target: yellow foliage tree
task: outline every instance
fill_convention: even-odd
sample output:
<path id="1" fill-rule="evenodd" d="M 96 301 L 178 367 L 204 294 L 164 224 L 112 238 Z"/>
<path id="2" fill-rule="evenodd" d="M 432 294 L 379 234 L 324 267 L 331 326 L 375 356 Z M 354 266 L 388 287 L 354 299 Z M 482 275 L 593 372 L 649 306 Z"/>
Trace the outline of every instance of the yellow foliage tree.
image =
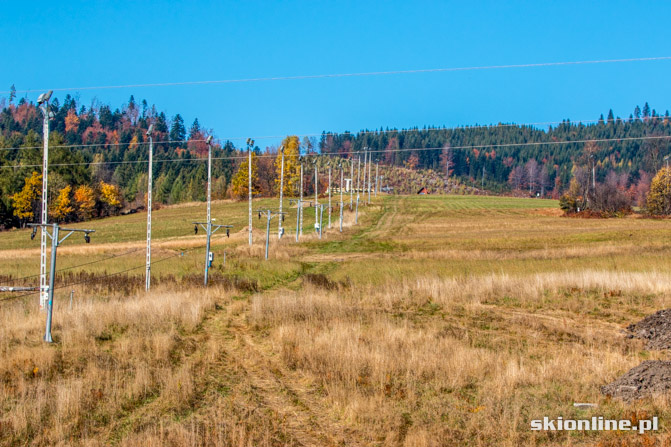
<path id="1" fill-rule="evenodd" d="M 87 185 L 81 185 L 74 191 L 74 199 L 77 205 L 78 209 L 78 214 L 80 218 L 84 220 L 89 219 L 92 217 L 96 202 L 95 199 L 95 194 L 94 189 Z"/>
<path id="2" fill-rule="evenodd" d="M 69 215 L 74 212 L 74 207 L 72 206 L 72 202 L 71 197 L 72 187 L 69 185 L 60 190 L 58 195 L 54 202 L 50 213 L 54 219 L 58 221 L 62 221 L 66 220 Z"/>
<path id="3" fill-rule="evenodd" d="M 43 177 L 34 171 L 30 177 L 25 178 L 25 184 L 22 190 L 11 196 L 13 203 L 13 214 L 24 222 L 33 219 L 36 207 L 36 202 L 41 198 L 42 192 L 41 190 L 42 178 Z"/>
<path id="4" fill-rule="evenodd" d="M 136 134 L 133 136 L 129 145 L 129 149 L 136 149 L 138 146 L 139 140 Z"/>
<path id="5" fill-rule="evenodd" d="M 115 208 L 121 208 L 121 195 L 119 189 L 116 185 L 109 184 L 101 181 L 99 185 L 100 193 L 100 200 L 104 203 L 110 207 Z"/>
<path id="6" fill-rule="evenodd" d="M 292 198 L 297 190 L 297 185 L 300 181 L 300 167 L 299 163 L 300 147 L 300 141 L 298 136 L 287 136 L 282 142 L 284 149 L 284 173 L 283 196 Z M 279 191 L 281 176 L 281 166 L 282 154 L 279 152 L 275 161 L 275 166 L 277 175 L 275 181 L 277 190 L 279 195 Z"/>
<path id="7" fill-rule="evenodd" d="M 671 214 L 671 170 L 663 167 L 652 180 L 649 192 L 647 196 L 646 206 L 648 213 L 655 215 L 667 215 Z"/>
<path id="8" fill-rule="evenodd" d="M 246 158 L 240 165 L 231 182 L 232 186 L 232 192 L 233 196 L 241 199 L 247 197 L 249 191 L 248 187 L 249 181 L 249 177 L 248 173 L 249 169 L 249 163 L 248 158 Z M 252 194 L 259 194 L 260 188 L 258 177 L 258 163 L 256 154 L 252 152 Z"/>

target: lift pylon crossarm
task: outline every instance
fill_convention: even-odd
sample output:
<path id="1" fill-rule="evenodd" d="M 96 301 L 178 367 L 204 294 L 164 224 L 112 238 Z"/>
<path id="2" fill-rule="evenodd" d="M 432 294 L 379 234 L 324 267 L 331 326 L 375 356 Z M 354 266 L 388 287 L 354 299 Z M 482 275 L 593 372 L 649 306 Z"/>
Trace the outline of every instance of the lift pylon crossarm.
<path id="1" fill-rule="evenodd" d="M 87 236 L 91 233 L 93 233 L 96 231 L 92 229 L 75 229 L 59 227 L 59 232 L 69 232 L 65 236 L 61 238 L 57 241 L 57 245 L 59 245 L 75 232 L 81 232 L 85 233 L 85 240 L 88 242 Z M 45 230 L 48 237 L 53 239 L 53 228 L 58 224 L 36 224 L 30 223 L 26 226 L 33 227 L 52 227 L 52 234 Z"/>
<path id="2" fill-rule="evenodd" d="M 274 209 L 258 209 L 257 212 L 260 219 L 263 214 L 267 219 L 266 237 L 265 248 L 265 259 L 268 259 L 269 244 L 270 228 L 270 223 L 273 217 L 279 216 L 283 216 L 288 213 L 277 211 L 272 210 Z"/>
<path id="3" fill-rule="evenodd" d="M 212 229 L 211 234 L 213 234 L 221 228 L 233 228 L 233 225 L 214 224 L 210 224 Z M 195 225 L 200 225 L 200 226 L 203 230 L 207 232 L 207 222 L 191 222 Z"/>
<path id="4" fill-rule="evenodd" d="M 44 235 L 45 234 L 52 240 L 50 271 L 48 284 L 46 291 L 48 293 L 47 308 L 47 316 L 44 341 L 49 343 L 53 342 L 51 333 L 53 309 L 54 287 L 54 282 L 56 269 L 57 251 L 60 244 L 73 234 L 77 232 L 84 233 L 84 238 L 86 243 L 90 242 L 89 234 L 96 231 L 92 229 L 82 229 L 62 228 L 56 223 L 51 224 L 27 224 L 31 227 L 41 227 Z M 60 238 L 60 231 L 67 232 L 65 236 Z M 46 227 L 51 227 L 52 231 L 50 235 Z M 45 290 L 41 286 L 41 292 Z"/>

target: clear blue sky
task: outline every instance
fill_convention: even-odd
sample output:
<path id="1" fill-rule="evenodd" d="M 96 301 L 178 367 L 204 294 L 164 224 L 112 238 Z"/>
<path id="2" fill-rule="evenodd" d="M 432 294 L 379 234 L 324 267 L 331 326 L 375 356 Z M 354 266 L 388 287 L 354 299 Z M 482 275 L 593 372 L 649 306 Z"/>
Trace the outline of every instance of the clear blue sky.
<path id="1" fill-rule="evenodd" d="M 416 69 L 661 56 L 671 55 L 665 36 L 671 11 L 671 1 L 589 1 L 536 2 L 468 1 L 395 1 L 271 2 L 249 1 L 161 1 L 119 1 L 9 2 L 2 5 L 0 43 L 3 50 L 0 90 L 50 88 Z M 612 107 L 616 115 L 627 117 L 636 105 L 648 101 L 659 113 L 671 108 L 671 90 L 667 84 L 671 61 L 534 68 L 344 78 L 70 92 L 88 106 L 93 98 L 118 108 L 133 94 L 137 100 L 146 99 L 170 116 L 180 112 L 189 128 L 195 116 L 219 138 L 312 133 L 390 127 L 485 124 L 500 122 L 544 122 L 564 119 L 595 119 Z M 256 139 L 261 147 L 278 141 Z M 27 97 L 34 101 L 38 93 L 30 93 Z M 62 102 L 65 91 L 56 94 Z"/>

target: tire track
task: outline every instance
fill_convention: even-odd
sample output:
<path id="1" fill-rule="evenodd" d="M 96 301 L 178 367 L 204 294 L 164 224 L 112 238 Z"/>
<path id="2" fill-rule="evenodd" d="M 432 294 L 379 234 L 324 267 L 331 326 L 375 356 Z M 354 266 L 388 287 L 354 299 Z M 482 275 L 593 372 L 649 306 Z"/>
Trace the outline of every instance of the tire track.
<path id="1" fill-rule="evenodd" d="M 223 338 L 223 349 L 227 352 L 229 359 L 233 361 L 245 371 L 255 390 L 270 409 L 283 416 L 290 436 L 303 446 L 360 446 L 355 432 L 324 416 L 327 412 L 309 389 L 302 389 L 291 383 L 298 383 L 279 361 L 273 359 L 270 353 L 256 342 L 241 313 L 230 320 L 226 330 L 232 336 Z"/>

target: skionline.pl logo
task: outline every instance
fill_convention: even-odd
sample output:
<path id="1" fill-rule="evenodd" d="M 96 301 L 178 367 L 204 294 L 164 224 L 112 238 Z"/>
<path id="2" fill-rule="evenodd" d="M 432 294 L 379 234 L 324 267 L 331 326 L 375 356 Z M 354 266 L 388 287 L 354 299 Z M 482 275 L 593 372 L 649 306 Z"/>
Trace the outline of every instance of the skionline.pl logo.
<path id="1" fill-rule="evenodd" d="M 652 419 L 640 420 L 634 425 L 629 419 L 619 420 L 604 419 L 603 417 L 593 417 L 590 419 L 563 419 L 563 416 L 556 419 L 545 418 L 541 419 L 530 420 L 531 431 L 613 431 L 617 430 L 622 431 L 633 431 L 642 434 L 648 431 L 654 431 L 658 430 L 658 417 L 653 417 Z"/>

